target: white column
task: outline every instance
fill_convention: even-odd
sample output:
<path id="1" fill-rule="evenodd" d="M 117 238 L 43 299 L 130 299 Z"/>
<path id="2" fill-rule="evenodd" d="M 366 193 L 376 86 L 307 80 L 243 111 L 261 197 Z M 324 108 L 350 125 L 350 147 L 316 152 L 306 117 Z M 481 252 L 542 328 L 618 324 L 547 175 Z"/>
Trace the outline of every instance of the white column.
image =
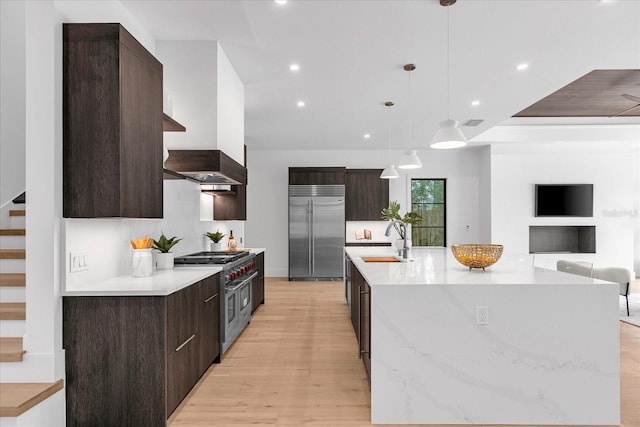
<path id="1" fill-rule="evenodd" d="M 25 25 L 26 37 L 26 129 L 25 136 L 27 201 L 26 206 L 26 272 L 27 276 L 26 297 L 27 305 L 25 347 L 31 370 L 26 374 L 40 381 L 50 381 L 64 377 L 64 361 L 62 355 L 62 301 L 60 295 L 60 260 L 61 174 L 61 52 L 61 28 L 55 21 L 54 3 L 49 1 L 26 1 Z"/>

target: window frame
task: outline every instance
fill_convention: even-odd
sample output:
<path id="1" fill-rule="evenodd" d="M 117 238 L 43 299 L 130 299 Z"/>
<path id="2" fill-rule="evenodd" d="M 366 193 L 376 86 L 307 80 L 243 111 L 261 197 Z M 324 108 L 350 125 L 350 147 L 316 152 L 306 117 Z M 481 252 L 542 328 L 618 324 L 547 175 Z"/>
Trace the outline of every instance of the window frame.
<path id="1" fill-rule="evenodd" d="M 412 246 L 421 247 L 447 247 L 447 178 L 417 178 L 411 177 L 409 181 L 409 205 L 411 210 L 413 210 L 413 198 L 412 185 L 413 181 L 442 181 L 443 185 L 443 203 L 424 203 L 428 205 L 443 205 L 443 226 L 428 226 L 422 225 L 411 226 L 412 234 Z M 413 243 L 413 228 L 424 228 L 443 229 L 443 245 L 433 246 L 418 246 Z"/>

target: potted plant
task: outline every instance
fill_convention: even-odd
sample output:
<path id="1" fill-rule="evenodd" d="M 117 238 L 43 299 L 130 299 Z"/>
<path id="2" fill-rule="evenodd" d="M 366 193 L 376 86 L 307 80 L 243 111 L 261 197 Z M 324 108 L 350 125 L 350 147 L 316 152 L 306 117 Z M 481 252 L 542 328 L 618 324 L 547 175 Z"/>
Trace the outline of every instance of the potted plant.
<path id="1" fill-rule="evenodd" d="M 158 240 L 153 240 L 153 249 L 157 250 L 155 265 L 158 270 L 168 269 L 172 269 L 174 265 L 174 254 L 170 252 L 171 248 L 177 244 L 182 239 L 175 237 L 167 238 L 161 230 L 162 234 Z"/>
<path id="2" fill-rule="evenodd" d="M 403 216 L 400 216 L 400 203 L 394 200 L 389 202 L 389 207 L 381 210 L 382 219 L 389 221 L 396 220 L 402 221 L 406 225 L 416 225 L 422 223 L 422 217 L 417 212 L 411 211 L 406 212 Z M 405 233 L 409 227 L 404 227 L 397 223 L 393 223 L 394 228 L 400 236 L 400 240 L 396 241 L 396 245 L 400 250 L 404 245 Z M 407 243 L 408 247 L 411 247 L 411 243 L 410 236 L 407 236 Z"/>
<path id="3" fill-rule="evenodd" d="M 220 229 L 217 229 L 215 233 L 207 232 L 205 235 L 212 241 L 211 246 L 211 250 L 214 251 L 218 251 L 222 250 L 222 246 L 221 242 L 220 242 L 225 235 L 218 230 Z"/>

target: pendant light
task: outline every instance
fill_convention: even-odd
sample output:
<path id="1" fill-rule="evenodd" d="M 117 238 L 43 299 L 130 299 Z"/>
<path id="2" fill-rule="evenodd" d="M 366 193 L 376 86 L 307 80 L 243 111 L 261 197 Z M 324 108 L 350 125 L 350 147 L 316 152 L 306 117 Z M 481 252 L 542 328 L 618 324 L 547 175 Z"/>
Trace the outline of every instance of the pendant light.
<path id="1" fill-rule="evenodd" d="M 380 176 L 381 179 L 395 179 L 399 177 L 399 175 L 395 168 L 395 165 L 391 164 L 383 170 Z M 391 138 L 390 121 L 391 123 L 390 116 L 390 111 L 389 109 L 388 128 L 388 153 L 389 153 L 388 157 L 390 158 L 391 148 Z M 387 107 L 392 107 L 395 103 L 388 101 L 383 104 Z"/>
<path id="2" fill-rule="evenodd" d="M 432 139 L 431 148 L 440 149 L 445 149 L 458 148 L 467 144 L 467 140 L 459 126 L 459 121 L 450 119 L 450 38 L 449 8 L 447 10 L 447 56 L 446 60 L 447 64 L 447 113 L 448 119 L 439 124 L 439 128 Z M 441 0 L 440 3 L 444 7 L 451 6 L 456 0 Z"/>
<path id="3" fill-rule="evenodd" d="M 417 169 L 422 167 L 422 164 L 420 160 L 417 155 L 417 150 L 409 150 L 402 156 L 398 165 L 398 168 L 403 169 Z M 411 99 L 411 76 L 410 72 L 416 69 L 415 64 L 407 64 L 403 67 L 404 70 L 409 72 L 409 145 L 411 149 L 412 131 L 411 108 L 412 108 Z"/>

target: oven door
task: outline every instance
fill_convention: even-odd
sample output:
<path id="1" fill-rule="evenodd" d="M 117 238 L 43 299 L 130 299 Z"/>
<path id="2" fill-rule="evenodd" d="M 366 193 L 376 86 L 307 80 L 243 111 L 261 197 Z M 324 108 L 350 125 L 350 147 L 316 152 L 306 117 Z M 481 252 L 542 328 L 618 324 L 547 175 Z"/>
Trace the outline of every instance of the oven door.
<path id="1" fill-rule="evenodd" d="M 251 286 L 258 274 L 256 271 L 247 277 L 235 282 L 233 282 L 225 286 L 225 300 L 227 305 L 225 311 L 226 315 L 223 348 L 223 354 L 250 321 L 251 309 Z"/>

